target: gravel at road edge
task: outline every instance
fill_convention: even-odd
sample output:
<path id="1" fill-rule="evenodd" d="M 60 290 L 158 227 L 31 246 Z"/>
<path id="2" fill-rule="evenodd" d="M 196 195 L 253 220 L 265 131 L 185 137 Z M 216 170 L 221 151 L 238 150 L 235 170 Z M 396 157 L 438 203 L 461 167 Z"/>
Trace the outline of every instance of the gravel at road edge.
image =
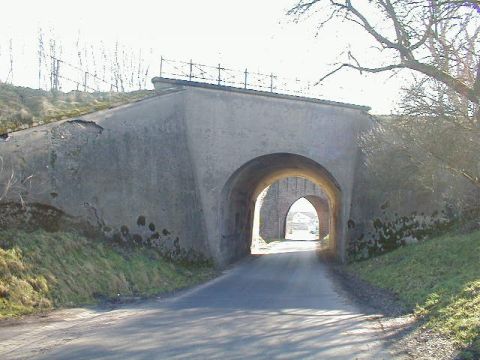
<path id="1" fill-rule="evenodd" d="M 337 291 L 357 304 L 361 310 L 368 314 L 380 314 L 378 320 L 382 328 L 388 335 L 389 349 L 394 357 L 400 359 L 431 360 L 460 360 L 459 351 L 455 347 L 450 339 L 423 326 L 422 322 L 414 317 L 411 311 L 400 303 L 398 296 L 391 292 L 377 287 L 361 279 L 353 273 L 347 271 L 344 265 L 331 261 L 328 255 L 319 252 L 319 257 L 329 264 L 328 268 L 331 276 L 335 279 L 335 283 L 338 284 Z"/>

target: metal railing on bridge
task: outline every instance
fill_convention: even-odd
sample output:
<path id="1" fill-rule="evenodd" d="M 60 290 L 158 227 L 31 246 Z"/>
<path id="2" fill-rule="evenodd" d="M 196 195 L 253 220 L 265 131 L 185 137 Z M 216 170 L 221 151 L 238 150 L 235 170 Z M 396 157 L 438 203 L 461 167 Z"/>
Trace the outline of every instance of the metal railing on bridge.
<path id="1" fill-rule="evenodd" d="M 315 93 L 315 85 L 308 81 L 303 81 L 299 79 L 293 79 L 279 76 L 272 73 L 266 74 L 250 71 L 246 69 L 242 71 L 225 67 L 220 64 L 216 66 L 194 63 L 191 59 L 189 62 L 183 61 L 173 60 L 161 57 L 160 62 L 160 77 L 206 83 L 221 86 L 225 86 L 283 94 L 310 97 L 317 97 L 320 95 Z"/>

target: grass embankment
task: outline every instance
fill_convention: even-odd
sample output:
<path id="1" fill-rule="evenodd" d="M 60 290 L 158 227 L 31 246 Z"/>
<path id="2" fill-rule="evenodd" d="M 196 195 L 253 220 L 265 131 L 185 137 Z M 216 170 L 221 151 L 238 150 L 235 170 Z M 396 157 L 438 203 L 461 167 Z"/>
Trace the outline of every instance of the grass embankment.
<path id="1" fill-rule="evenodd" d="M 45 311 L 56 307 L 94 304 L 107 299 L 114 299 L 120 296 L 147 296 L 182 288 L 205 280 L 214 275 L 212 268 L 205 265 L 200 266 L 175 264 L 162 258 L 155 250 L 139 248 L 130 249 L 116 248 L 100 240 L 91 240 L 77 234 L 61 232 L 49 233 L 42 230 L 30 232 L 8 230 L 0 232 L 0 318 Z"/>
<path id="2" fill-rule="evenodd" d="M 426 326 L 449 336 L 461 347 L 469 346 L 470 350 L 464 353 L 465 357 L 475 358 L 480 355 L 480 231 L 465 235 L 458 235 L 450 234 L 413 245 L 401 248 L 387 254 L 361 262 L 349 265 L 348 270 L 355 273 L 365 280 L 379 287 L 391 290 L 396 293 L 404 304 L 413 309 L 416 315 L 426 320 Z"/>
<path id="3" fill-rule="evenodd" d="M 92 93 L 77 91 L 73 91 L 66 93 L 56 91 L 54 92 L 15 86 L 7 84 L 0 83 L 0 134 L 18 130 L 59 120 L 80 116 L 92 112 L 110 108 L 139 100 L 154 94 L 154 91 L 144 90 L 123 93 L 111 92 L 96 92 Z"/>

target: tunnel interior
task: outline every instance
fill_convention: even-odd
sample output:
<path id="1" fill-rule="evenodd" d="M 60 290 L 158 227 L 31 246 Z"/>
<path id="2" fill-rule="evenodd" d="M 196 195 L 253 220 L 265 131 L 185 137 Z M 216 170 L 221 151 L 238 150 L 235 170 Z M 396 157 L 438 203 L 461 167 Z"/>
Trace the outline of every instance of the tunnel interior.
<path id="1" fill-rule="evenodd" d="M 332 175 L 320 164 L 306 157 L 288 153 L 277 153 L 258 157 L 246 163 L 232 174 L 225 185 L 223 191 L 219 217 L 221 224 L 220 255 L 225 263 L 230 263 L 249 254 L 252 240 L 256 199 L 263 190 L 278 180 L 289 177 L 299 177 L 309 180 L 323 189 L 328 199 L 329 227 L 329 246 L 335 253 L 338 249 L 338 243 L 342 236 L 341 219 L 341 189 Z M 310 199 L 313 206 L 314 199 Z"/>
<path id="2" fill-rule="evenodd" d="M 256 209 L 258 208 L 258 225 L 255 229 L 253 237 L 254 240 L 258 239 L 268 243 L 275 240 L 283 240 L 289 238 L 296 238 L 300 239 L 302 235 L 300 228 L 306 225 L 311 228 L 315 227 L 313 238 L 311 233 L 304 233 L 306 239 L 322 239 L 328 234 L 329 222 L 329 207 L 328 198 L 323 189 L 314 183 L 306 179 L 298 177 L 289 177 L 277 181 L 264 190 L 259 196 L 257 200 Z M 299 233 L 293 235 L 291 231 Z M 287 234 L 287 227 L 290 232 Z M 295 217 L 295 222 L 292 217 Z"/>

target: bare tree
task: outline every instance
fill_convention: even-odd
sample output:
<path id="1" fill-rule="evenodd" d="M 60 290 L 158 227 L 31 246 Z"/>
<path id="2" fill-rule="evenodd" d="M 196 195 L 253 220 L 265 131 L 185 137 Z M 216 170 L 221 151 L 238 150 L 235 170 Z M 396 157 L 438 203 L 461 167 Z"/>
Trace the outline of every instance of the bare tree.
<path id="1" fill-rule="evenodd" d="M 5 82 L 8 83 L 8 82 L 13 83 L 14 71 L 14 66 L 13 68 L 14 62 L 14 55 L 13 44 L 13 40 L 11 37 L 9 40 L 8 53 L 9 51 L 9 71 L 6 78 Z"/>
<path id="2" fill-rule="evenodd" d="M 39 65 L 38 71 L 38 75 L 39 87 L 37 88 L 41 89 L 42 87 L 42 70 L 43 64 L 45 61 L 45 49 L 44 44 L 45 46 L 44 39 L 44 34 L 42 28 L 38 28 L 38 47 L 37 51 L 38 59 L 38 67 Z"/>
<path id="3" fill-rule="evenodd" d="M 320 30 L 328 23 L 336 21 L 344 21 L 350 23 L 370 35 L 372 39 L 372 46 L 382 53 L 382 58 L 389 58 L 384 64 L 364 64 L 359 55 L 348 52 L 346 61 L 338 64 L 332 71 L 321 77 L 320 81 L 345 68 L 349 68 L 368 73 L 377 73 L 402 69 L 410 69 L 442 83 L 475 104 L 480 104 L 480 64 L 477 53 L 480 24 L 480 6 L 477 0 L 374 0 L 368 1 L 340 0 L 301 0 L 287 12 L 299 20 L 302 15 L 315 13 L 318 17 Z M 466 57 L 475 57 L 469 72 L 474 77 L 463 77 L 451 72 L 452 68 L 465 66 L 462 61 Z M 440 66 L 435 61 L 432 48 L 449 63 L 448 67 Z"/>
<path id="4" fill-rule="evenodd" d="M 106 89 L 110 91 L 131 91 L 145 89 L 149 76 L 149 68 L 143 49 L 134 50 L 123 45 L 117 41 L 109 46 L 102 41 L 98 43 L 89 43 L 83 40 L 79 31 L 72 49 L 68 45 L 65 47 L 53 29 L 45 32 L 39 27 L 37 36 L 38 46 L 37 50 L 38 60 L 38 80 L 40 88 L 61 90 L 62 86 L 68 86 L 71 82 L 79 90 L 90 91 L 88 90 L 98 91 Z M 8 75 L 7 80 L 11 78 L 12 68 Z M 66 50 L 73 50 L 72 52 Z"/>
<path id="5" fill-rule="evenodd" d="M 421 168 L 423 176 L 431 179 L 436 169 L 442 168 L 467 180 L 480 189 L 480 157 L 477 152 L 480 144 L 480 123 L 478 116 L 480 107 L 439 80 L 426 76 L 421 76 L 407 89 L 400 105 L 401 111 L 399 115 L 380 121 L 387 132 L 391 132 L 396 140 L 397 150 L 408 152 L 412 160 L 417 162 Z M 429 55 L 433 65 L 457 78 L 473 82 L 476 77 L 475 70 L 478 66 L 476 54 L 476 45 L 479 29 L 471 34 L 468 29 L 461 27 L 458 31 L 458 38 L 462 39 L 464 50 L 447 51 L 437 47 L 434 41 L 427 41 Z M 448 38 L 448 30 L 454 26 L 456 19 L 450 19 L 437 28 L 438 39 L 444 39 Z M 386 139 L 385 134 L 370 134 L 372 141 L 365 143 L 366 147 L 371 149 L 373 144 Z M 445 57 L 448 53 L 452 57 Z M 400 143 L 402 150 L 398 149 Z"/>

